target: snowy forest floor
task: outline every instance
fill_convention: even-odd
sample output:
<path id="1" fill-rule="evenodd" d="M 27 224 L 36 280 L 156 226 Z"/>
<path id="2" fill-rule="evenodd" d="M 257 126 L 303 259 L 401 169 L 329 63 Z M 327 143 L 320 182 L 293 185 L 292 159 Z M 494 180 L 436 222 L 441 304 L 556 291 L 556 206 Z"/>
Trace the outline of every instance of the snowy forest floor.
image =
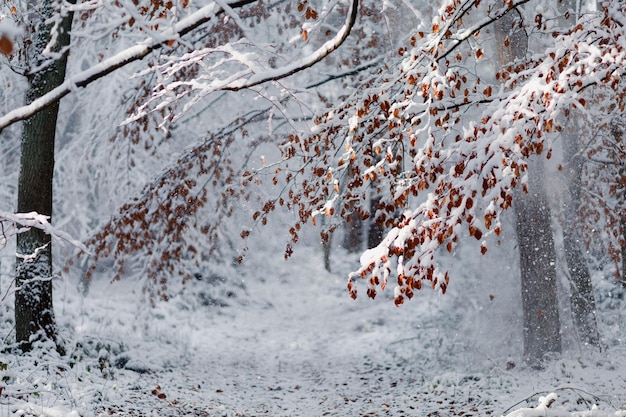
<path id="1" fill-rule="evenodd" d="M 334 259 L 335 274 L 323 270 L 320 250 L 300 247 L 293 260 L 268 263 L 266 253 L 253 254 L 245 265 L 228 271 L 228 277 L 215 274 L 185 285 L 168 303 L 159 303 L 153 308 L 140 302 L 142 283 L 125 281 L 112 284 L 106 279 L 94 280 L 87 296 L 81 296 L 74 282 L 56 282 L 56 313 L 67 352 L 64 357 L 43 345 L 26 357 L 5 351 L 0 358 L 0 416 L 39 416 L 387 416 L 499 416 L 521 407 L 535 407 L 539 396 L 555 391 L 559 396 L 553 410 L 589 410 L 595 402 L 607 416 L 626 408 L 626 349 L 623 345 L 624 301 L 613 297 L 601 303 L 600 319 L 605 345 L 602 353 L 567 342 L 563 356 L 550 362 L 542 372 L 526 369 L 521 360 L 521 330 L 517 319 L 516 304 L 497 292 L 498 286 L 475 288 L 461 281 L 445 296 L 426 290 L 398 309 L 393 305 L 390 289 L 373 301 L 366 298 L 362 283 L 359 299 L 352 301 L 345 290 L 345 276 L 358 260 L 352 255 Z M 3 297 L 0 329 L 6 345 L 13 337 L 11 296 Z M 6 279 L 1 284 L 6 293 Z"/>

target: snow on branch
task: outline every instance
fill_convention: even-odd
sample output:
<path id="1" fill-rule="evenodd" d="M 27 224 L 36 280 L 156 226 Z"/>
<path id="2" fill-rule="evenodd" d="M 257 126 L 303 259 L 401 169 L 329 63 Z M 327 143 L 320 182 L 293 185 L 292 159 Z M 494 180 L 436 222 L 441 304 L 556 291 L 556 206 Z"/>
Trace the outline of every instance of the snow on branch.
<path id="1" fill-rule="evenodd" d="M 7 242 L 10 237 L 23 231 L 32 228 L 39 229 L 59 240 L 64 241 L 76 247 L 85 253 L 89 253 L 88 248 L 81 242 L 76 240 L 66 233 L 53 227 L 49 222 L 50 217 L 35 212 L 23 213 L 13 213 L 5 212 L 0 210 L 0 248 L 5 247 Z"/>
<path id="2" fill-rule="evenodd" d="M 162 82 L 155 87 L 153 95 L 126 123 L 139 119 L 150 112 L 164 109 L 190 95 L 195 94 L 174 119 L 180 118 L 189 108 L 211 93 L 218 91 L 236 91 L 252 88 L 269 82 L 283 79 L 313 66 L 325 58 L 342 45 L 349 35 L 356 21 L 358 13 L 358 0 L 351 0 L 345 22 L 336 35 L 310 54 L 281 67 L 267 69 L 255 62 L 257 58 L 255 53 L 243 52 L 236 49 L 237 45 L 253 42 L 249 39 L 238 42 L 232 42 L 216 48 L 207 48 L 192 51 L 178 58 L 168 58 L 164 64 L 144 71 L 141 75 L 155 71 Z M 203 74 L 190 78 L 178 79 L 177 75 L 195 66 L 203 67 Z M 205 62 L 208 57 L 219 54 L 227 56 L 210 65 Z M 226 66 L 230 64 L 244 66 L 244 69 L 233 73 L 232 69 Z M 306 29 L 301 35 L 306 39 L 308 35 Z"/>
<path id="3" fill-rule="evenodd" d="M 346 21 L 342 28 L 333 38 L 326 42 L 312 54 L 295 61 L 289 65 L 273 70 L 262 73 L 255 74 L 247 79 L 240 79 L 242 78 L 234 75 L 233 82 L 228 82 L 220 89 L 236 91 L 247 88 L 249 88 L 271 81 L 282 79 L 310 67 L 319 62 L 338 48 L 347 39 L 356 20 L 358 9 L 358 0 L 351 0 Z"/>
<path id="4" fill-rule="evenodd" d="M 27 118 L 64 97 L 77 88 L 87 86 L 93 82 L 135 61 L 142 59 L 152 52 L 180 39 L 185 35 L 227 11 L 253 3 L 257 0 L 243 0 L 231 3 L 227 3 L 220 0 L 207 5 L 171 26 L 122 51 L 83 71 L 69 77 L 58 87 L 29 104 L 15 109 L 0 117 L 0 131 L 11 124 Z M 358 0 L 350 0 L 350 5 L 345 23 L 334 37 L 325 43 L 314 52 L 283 67 L 258 72 L 248 68 L 222 79 L 213 80 L 207 84 L 194 79 L 174 83 L 163 90 L 155 93 L 153 99 L 142 108 L 131 120 L 137 119 L 145 114 L 147 105 L 155 100 L 160 100 L 159 109 L 180 98 L 171 91 L 184 85 L 190 87 L 192 91 L 201 91 L 194 102 L 211 92 L 222 90 L 236 91 L 249 88 L 272 81 L 280 80 L 314 65 L 337 49 L 349 35 L 355 23 L 358 12 Z M 206 56 L 202 51 L 195 51 L 180 58 L 171 60 L 166 66 L 173 66 L 169 70 L 175 72 L 187 62 L 189 66 Z M 248 61 L 244 55 L 237 55 L 229 45 L 223 45 L 220 52 L 236 55 L 235 60 L 244 63 Z"/>
<path id="5" fill-rule="evenodd" d="M 595 403 L 590 410 L 584 411 L 572 411 L 560 410 L 555 408 L 551 408 L 559 396 L 553 392 L 545 396 L 539 397 L 537 407 L 532 407 L 520 408 L 502 417 L 622 417 L 626 416 L 626 410 L 608 411 L 601 411 Z"/>
<path id="6" fill-rule="evenodd" d="M 120 52 L 87 69 L 67 78 L 61 85 L 27 105 L 15 109 L 0 117 L 0 131 L 16 122 L 26 119 L 61 99 L 79 87 L 85 87 L 97 80 L 135 61 L 143 59 L 150 53 L 167 45 L 168 41 L 179 39 L 190 32 L 208 22 L 217 16 L 224 13 L 224 9 L 214 3 L 205 6 L 168 28 L 156 36 L 148 37 L 143 41 Z M 238 8 L 255 2 L 258 0 L 242 0 L 227 4 L 231 8 Z"/>

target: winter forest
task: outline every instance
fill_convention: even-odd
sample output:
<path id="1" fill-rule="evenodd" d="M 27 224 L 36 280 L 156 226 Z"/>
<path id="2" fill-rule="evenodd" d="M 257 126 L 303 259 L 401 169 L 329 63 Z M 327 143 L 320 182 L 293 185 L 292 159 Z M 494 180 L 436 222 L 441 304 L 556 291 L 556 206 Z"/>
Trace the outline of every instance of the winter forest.
<path id="1" fill-rule="evenodd" d="M 618 0 L 110 0 L 1 0 L 0 13 L 0 416 L 509 416 L 626 416 L 626 86 L 626 4 Z"/>

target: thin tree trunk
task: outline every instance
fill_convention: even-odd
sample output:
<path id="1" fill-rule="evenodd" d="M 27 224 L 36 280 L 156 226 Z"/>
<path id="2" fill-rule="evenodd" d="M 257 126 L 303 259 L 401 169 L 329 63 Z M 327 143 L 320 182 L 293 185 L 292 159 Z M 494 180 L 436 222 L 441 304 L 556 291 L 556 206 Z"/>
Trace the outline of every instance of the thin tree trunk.
<path id="1" fill-rule="evenodd" d="M 368 230 L 368 248 L 373 248 L 377 246 L 383 239 L 384 235 L 384 227 L 376 222 L 376 213 L 381 200 L 380 196 L 372 197 L 370 204 L 370 211 L 371 215 Z"/>
<path id="2" fill-rule="evenodd" d="M 331 272 L 331 263 L 332 243 L 332 239 L 334 234 L 333 230 L 329 230 L 327 235 L 322 237 L 323 257 L 324 267 L 326 271 Z M 323 228 L 325 223 L 325 217 L 322 217 L 322 222 Z"/>
<path id="3" fill-rule="evenodd" d="M 362 250 L 363 238 L 363 222 L 361 217 L 358 212 L 354 212 L 346 218 L 345 227 L 344 247 L 351 253 L 357 253 Z"/>
<path id="4" fill-rule="evenodd" d="M 44 338 L 56 340 L 56 327 L 53 308 L 52 293 L 52 270 L 51 239 L 49 235 L 38 229 L 33 228 L 17 235 L 16 290 L 15 297 L 16 341 L 23 350 L 29 350 L 34 340 Z M 24 122 L 22 137 L 20 170 L 18 188 L 18 212 L 34 212 L 52 216 L 52 184 L 54 168 L 54 145 L 59 103 L 57 102 L 51 106 L 35 114 Z M 51 24 L 46 22 L 59 13 L 58 3 L 53 0 L 45 0 L 37 5 L 29 4 L 33 14 L 38 13 L 39 20 L 34 29 L 32 51 L 30 55 L 30 68 L 41 65 L 43 50 L 51 40 Z M 62 58 L 29 75 L 29 88 L 26 94 L 26 102 L 29 103 L 64 82 L 67 56 L 64 52 Z M 53 52 L 58 52 L 70 44 L 69 32 L 71 27 L 72 15 L 68 14 L 63 19 Z"/>
<path id="5" fill-rule="evenodd" d="M 348 203 L 349 205 L 349 210 L 352 210 L 352 213 L 346 216 L 344 226 L 345 231 L 344 238 L 344 247 L 351 253 L 360 253 L 363 249 L 363 241 L 364 237 L 363 228 L 363 220 L 359 212 L 354 209 L 357 203 L 352 201 Z M 348 182 L 352 181 L 356 175 L 351 169 L 348 178 Z"/>
<path id="6" fill-rule="evenodd" d="M 541 369 L 545 356 L 561 352 L 560 318 L 559 314 L 556 279 L 556 257 L 551 224 L 551 214 L 546 191 L 544 187 L 544 176 L 543 161 L 534 156 L 529 161 L 527 175 L 529 192 L 516 191 L 514 198 L 514 208 L 517 218 L 516 229 L 519 247 L 520 261 L 523 316 L 524 359 L 532 367 Z M 517 10 L 511 10 L 496 22 L 496 37 L 498 44 L 499 65 L 504 66 L 525 58 L 528 45 L 528 36 L 519 23 L 521 18 Z"/>
<path id="7" fill-rule="evenodd" d="M 323 243 L 323 255 L 324 267 L 326 271 L 331 272 L 331 256 L 330 258 L 331 252 L 331 242 L 329 237 L 329 241 Z"/>

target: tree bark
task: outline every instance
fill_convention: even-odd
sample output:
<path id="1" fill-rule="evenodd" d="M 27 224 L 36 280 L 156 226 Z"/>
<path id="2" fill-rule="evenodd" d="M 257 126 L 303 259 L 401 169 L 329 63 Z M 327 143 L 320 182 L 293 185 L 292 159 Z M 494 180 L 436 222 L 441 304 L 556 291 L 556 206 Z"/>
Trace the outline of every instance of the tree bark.
<path id="1" fill-rule="evenodd" d="M 47 338 L 56 341 L 56 327 L 53 308 L 52 293 L 52 256 L 50 235 L 38 229 L 32 228 L 17 235 L 16 286 L 15 299 L 16 341 L 23 350 L 31 350 L 33 340 Z M 41 214 L 52 216 L 52 185 L 54 169 L 54 149 L 56 128 L 59 105 L 58 101 L 47 108 L 35 114 L 24 122 L 21 145 L 21 154 L 17 208 L 18 212 L 29 212 L 34 211 Z M 58 3 L 53 0 L 46 0 L 38 4 L 30 4 L 32 15 L 37 15 L 38 21 L 34 26 L 33 43 L 29 52 L 31 68 L 36 68 L 43 64 L 42 53 L 50 41 L 52 25 L 46 22 L 59 13 Z M 64 82 L 67 57 L 67 53 L 63 53 L 61 57 L 28 75 L 29 88 L 26 94 L 26 102 L 30 103 Z M 57 53 L 69 45 L 72 14 L 70 13 L 63 17 L 58 36 L 52 50 Z"/>
<path id="2" fill-rule="evenodd" d="M 573 126 L 564 136 L 565 157 L 567 166 L 566 175 L 567 186 L 569 193 L 569 203 L 564 214 L 563 238 L 565 255 L 569 276 L 571 292 L 571 305 L 574 322 L 582 343 L 594 346 L 599 346 L 599 336 L 595 314 L 596 306 L 591 280 L 591 276 L 582 247 L 582 234 L 577 226 L 578 220 L 577 211 L 580 206 L 581 176 L 583 165 L 582 158 L 578 155 L 579 143 L 577 135 L 574 131 L 577 127 Z"/>
<path id="3" fill-rule="evenodd" d="M 357 205 L 360 201 L 347 201 L 346 209 L 350 212 L 345 216 L 344 227 L 344 239 L 343 243 L 346 250 L 351 253 L 358 253 L 363 250 L 364 236 L 363 220 L 360 213 L 357 209 Z M 349 188 L 349 184 L 354 180 L 358 174 L 350 168 L 344 187 Z"/>
<path id="4" fill-rule="evenodd" d="M 551 213 L 544 183 L 545 178 L 542 160 L 532 157 L 529 161 L 527 176 L 529 193 L 517 191 L 514 197 L 514 208 L 517 218 L 516 229 L 519 247 L 522 297 L 523 319 L 524 357 L 527 364 L 534 368 L 542 368 L 545 357 L 553 353 L 561 353 L 560 318 L 559 314 L 556 279 L 556 257 L 551 224 Z M 498 43 L 498 54 L 499 64 L 503 66 L 525 58 L 528 46 L 528 36 L 520 24 L 521 17 L 516 9 L 511 9 L 496 22 L 496 39 Z"/>
<path id="5" fill-rule="evenodd" d="M 514 208 L 517 217 L 516 226 L 520 258 L 523 318 L 524 358 L 527 364 L 534 368 L 541 368 L 547 355 L 561 352 L 560 321 L 556 277 L 556 259 L 548 197 L 543 185 L 544 179 L 543 162 L 536 157 L 529 163 L 528 176 L 528 194 L 518 190 L 515 195 Z"/>
<path id="6" fill-rule="evenodd" d="M 358 212 L 354 212 L 347 216 L 345 224 L 345 228 L 344 247 L 351 253 L 357 253 L 363 250 L 363 222 L 361 217 Z"/>
<path id="7" fill-rule="evenodd" d="M 563 133 L 564 157 L 566 168 L 565 177 L 568 194 L 568 203 L 564 213 L 563 241 L 571 291 L 570 298 L 573 320 L 582 343 L 594 346 L 599 346 L 599 336 L 595 314 L 596 305 L 592 287 L 591 276 L 583 249 L 582 234 L 577 226 L 578 222 L 577 213 L 581 203 L 581 178 L 583 166 L 583 159 L 579 154 L 580 145 L 575 113 L 571 117 L 570 124 Z M 556 7 L 560 11 L 559 26 L 565 30 L 574 26 L 579 12 L 576 0 L 561 0 Z"/>
<path id="8" fill-rule="evenodd" d="M 331 269 L 331 242 L 329 237 L 329 241 L 322 244 L 323 246 L 323 255 L 324 267 L 327 272 L 332 272 Z"/>
<path id="9" fill-rule="evenodd" d="M 332 240 L 334 233 L 333 229 L 328 230 L 325 240 L 321 235 L 322 239 L 323 257 L 324 267 L 326 271 L 331 272 L 331 262 L 332 244 Z M 322 228 L 325 224 L 325 217 L 322 217 Z"/>
<path id="10" fill-rule="evenodd" d="M 376 196 L 371 198 L 370 205 L 370 211 L 371 215 L 368 230 L 368 240 L 367 242 L 368 248 L 373 248 L 377 246 L 382 242 L 384 235 L 384 230 L 383 226 L 376 222 L 376 213 L 381 200 L 380 196 Z"/>

